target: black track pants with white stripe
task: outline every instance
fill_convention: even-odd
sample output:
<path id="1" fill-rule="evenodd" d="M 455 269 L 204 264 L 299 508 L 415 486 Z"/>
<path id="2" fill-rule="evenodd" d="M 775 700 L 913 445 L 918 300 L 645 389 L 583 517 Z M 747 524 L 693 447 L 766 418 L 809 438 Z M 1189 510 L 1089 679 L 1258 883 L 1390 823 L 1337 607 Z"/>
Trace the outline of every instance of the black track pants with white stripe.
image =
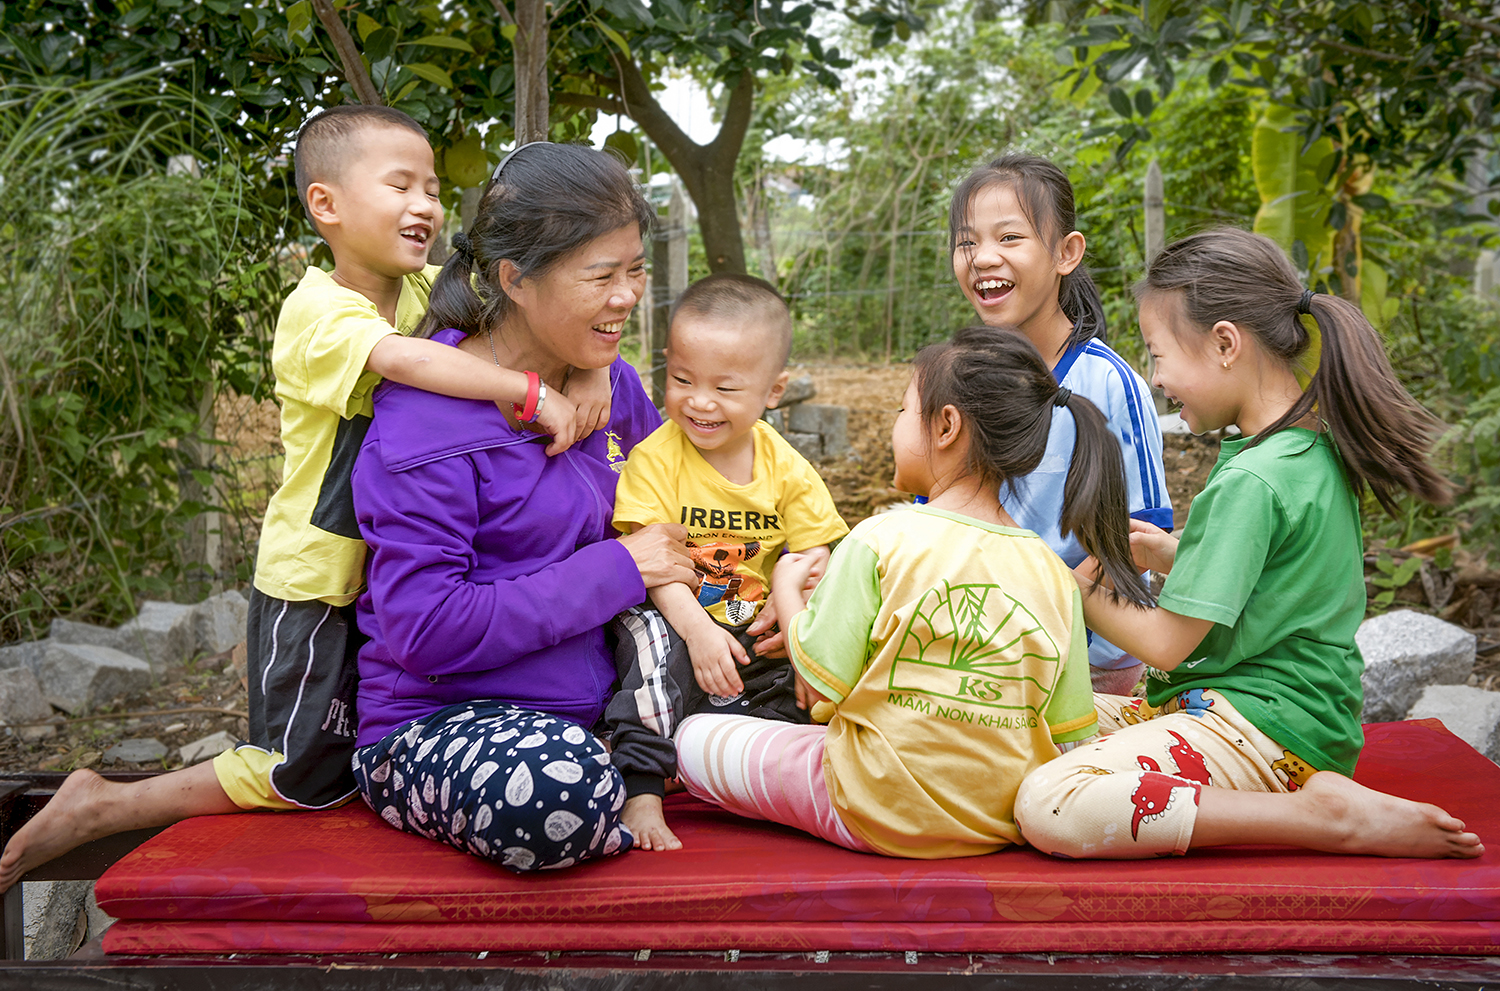
<path id="1" fill-rule="evenodd" d="M 247 635 L 247 668 L 249 695 L 249 743 L 284 758 L 270 770 L 270 788 L 287 802 L 303 808 L 325 808 L 346 801 L 356 790 L 351 766 L 357 723 L 355 704 L 358 684 L 357 653 L 364 641 L 355 624 L 353 605 L 340 607 L 317 601 L 283 601 L 251 588 Z"/>
<path id="2" fill-rule="evenodd" d="M 735 697 L 712 696 L 697 685 L 686 643 L 656 609 L 638 605 L 618 614 L 611 626 L 617 642 L 615 659 L 619 683 L 603 718 L 615 765 L 624 776 L 627 794 L 663 794 L 664 780 L 677 774 L 676 750 L 671 740 L 683 718 L 696 713 L 734 714 L 798 723 L 808 723 L 807 714 L 796 706 L 792 670 L 786 658 L 760 658 L 755 652 L 753 638 L 745 634 L 745 627 L 722 626 L 736 637 L 752 660 L 750 665 L 737 669 L 745 690 Z"/>

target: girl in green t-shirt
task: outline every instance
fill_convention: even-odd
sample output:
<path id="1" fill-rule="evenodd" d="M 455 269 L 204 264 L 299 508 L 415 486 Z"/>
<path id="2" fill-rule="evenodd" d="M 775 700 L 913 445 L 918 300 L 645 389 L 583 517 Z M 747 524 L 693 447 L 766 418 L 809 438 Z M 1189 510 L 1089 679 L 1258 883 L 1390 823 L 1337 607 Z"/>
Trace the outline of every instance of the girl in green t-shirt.
<path id="1" fill-rule="evenodd" d="M 1435 503 L 1448 499 L 1448 486 L 1426 461 L 1436 422 L 1396 381 L 1377 334 L 1352 303 L 1305 290 L 1281 249 L 1265 237 L 1230 228 L 1191 236 L 1162 250 L 1137 290 L 1143 334 L 1156 363 L 1155 378 L 1195 433 L 1237 425 L 1243 438 L 1225 443 L 1205 490 L 1194 500 L 1181 540 L 1143 522 L 1131 524 L 1136 564 L 1169 575 L 1156 609 L 1129 609 L 1103 595 L 1083 597 L 1088 626 L 1143 660 L 1150 668 L 1147 700 L 1097 696 L 1101 729 L 1116 731 L 1037 770 L 1021 785 L 1016 820 L 1030 843 L 1058 856 L 1130 858 L 1185 852 L 1189 847 L 1269 842 L 1329 851 L 1409 857 L 1477 857 L 1484 851 L 1478 837 L 1441 809 L 1366 789 L 1350 779 L 1364 738 L 1360 727 L 1362 659 L 1353 638 L 1366 609 L 1357 496 L 1366 485 L 1388 511 L 1401 489 Z M 1314 326 L 1321 336 L 1321 359 L 1305 390 L 1297 378 Z M 1087 561 L 1076 570 L 1086 588 L 1099 573 Z"/>

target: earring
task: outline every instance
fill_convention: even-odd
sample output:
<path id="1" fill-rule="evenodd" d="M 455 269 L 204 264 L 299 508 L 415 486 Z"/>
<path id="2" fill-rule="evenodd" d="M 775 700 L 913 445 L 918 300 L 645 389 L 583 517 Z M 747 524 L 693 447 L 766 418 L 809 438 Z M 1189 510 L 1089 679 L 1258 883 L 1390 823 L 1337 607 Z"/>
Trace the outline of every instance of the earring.
<path id="1" fill-rule="evenodd" d="M 1222 367 L 1226 370 L 1231 370 L 1231 363 L 1226 360 L 1222 362 Z"/>

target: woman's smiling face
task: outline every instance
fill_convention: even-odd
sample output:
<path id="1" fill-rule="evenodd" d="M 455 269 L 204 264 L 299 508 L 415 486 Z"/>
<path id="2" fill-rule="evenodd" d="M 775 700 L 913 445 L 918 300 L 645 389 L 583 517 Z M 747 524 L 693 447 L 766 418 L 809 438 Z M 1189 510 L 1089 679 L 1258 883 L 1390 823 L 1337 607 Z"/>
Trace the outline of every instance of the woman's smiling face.
<path id="1" fill-rule="evenodd" d="M 624 324 L 645 289 L 645 259 L 640 231 L 633 223 L 601 236 L 565 256 L 539 277 L 523 279 L 510 292 L 520 315 L 538 342 L 564 364 L 580 368 L 597 368 L 609 365 L 617 355 Z"/>
<path id="2" fill-rule="evenodd" d="M 957 231 L 951 265 L 960 286 L 981 321 L 988 326 L 1011 326 L 1025 331 L 1035 322 L 1049 319 L 1060 313 L 1059 288 L 1062 275 L 1073 270 L 1078 263 L 1076 259 L 1061 260 L 1043 233 L 1037 230 L 1027 217 L 1012 185 L 998 182 L 977 190 L 970 205 L 968 224 Z"/>

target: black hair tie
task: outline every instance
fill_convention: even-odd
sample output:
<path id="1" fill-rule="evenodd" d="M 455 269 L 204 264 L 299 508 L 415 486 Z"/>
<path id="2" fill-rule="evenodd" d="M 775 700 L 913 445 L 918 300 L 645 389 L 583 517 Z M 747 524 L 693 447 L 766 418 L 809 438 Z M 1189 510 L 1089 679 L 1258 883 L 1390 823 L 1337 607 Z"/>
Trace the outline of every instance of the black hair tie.
<path id="1" fill-rule="evenodd" d="M 465 231 L 460 230 L 451 237 L 451 244 L 454 252 L 472 258 L 473 256 L 472 243 L 469 237 Z"/>
<path id="2" fill-rule="evenodd" d="M 1312 314 L 1311 303 L 1315 293 L 1309 289 L 1303 292 L 1297 306 L 1297 312 L 1300 314 Z"/>
<path id="3" fill-rule="evenodd" d="M 1052 402 L 1054 406 L 1062 407 L 1066 406 L 1072 395 L 1072 391 L 1064 387 L 1059 387 L 1053 398 Z"/>

